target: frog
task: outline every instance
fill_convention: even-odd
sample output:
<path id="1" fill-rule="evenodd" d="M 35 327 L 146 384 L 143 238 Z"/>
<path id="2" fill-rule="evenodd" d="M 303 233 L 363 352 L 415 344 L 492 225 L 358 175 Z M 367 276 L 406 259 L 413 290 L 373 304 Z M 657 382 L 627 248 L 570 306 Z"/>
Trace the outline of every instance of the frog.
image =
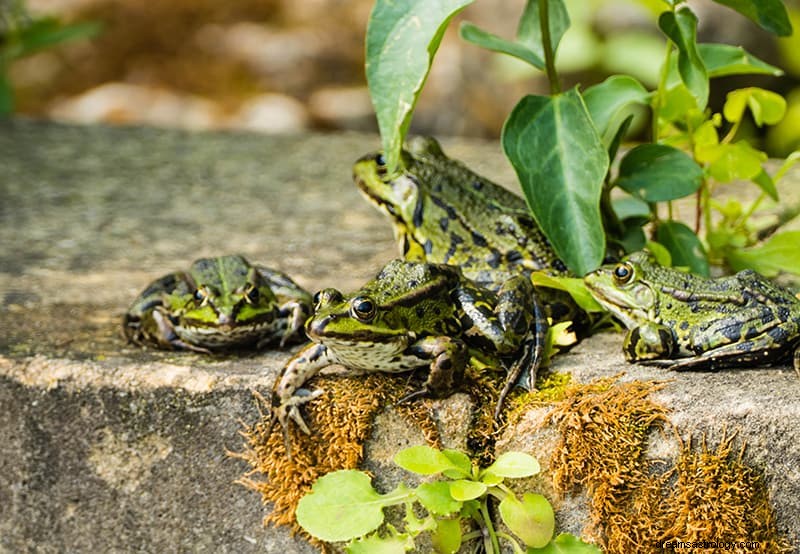
<path id="1" fill-rule="evenodd" d="M 446 397 L 458 388 L 467 364 L 474 360 L 483 365 L 501 366 L 513 375 L 518 374 L 540 354 L 544 339 L 543 329 L 536 327 L 535 309 L 530 302 L 533 287 L 530 280 L 520 275 L 512 276 L 495 292 L 467 279 L 458 266 L 394 259 L 384 266 L 374 278 L 352 293 L 344 294 L 333 288 L 322 289 L 314 295 L 314 314 L 306 321 L 305 330 L 311 342 L 290 359 L 274 387 L 272 396 L 273 422 L 278 421 L 283 428 L 289 454 L 288 431 L 289 420 L 293 420 L 304 433 L 311 434 L 298 408 L 323 394 L 320 390 L 311 391 L 303 387 L 307 381 L 325 367 L 339 363 L 355 373 L 376 372 L 398 373 L 426 367 L 428 376 L 422 387 L 403 398 L 401 403 L 421 396 Z M 496 409 L 497 414 L 503 401 L 501 396 Z"/>
<path id="2" fill-rule="evenodd" d="M 401 164 L 397 171 L 389 173 L 383 152 L 378 151 L 367 154 L 356 161 L 353 168 L 353 178 L 362 195 L 390 218 L 401 254 L 405 260 L 458 265 L 466 277 L 491 290 L 496 290 L 510 278 L 542 270 L 553 276 L 569 275 L 567 267 L 558 256 L 532 216 L 524 199 L 509 190 L 474 172 L 462 163 L 447 156 L 436 138 L 419 136 L 409 139 L 401 153 Z M 566 292 L 543 288 L 535 290 L 534 304 L 544 320 L 539 325 L 546 328 L 550 323 L 571 322 L 570 329 L 578 338 L 587 334 L 590 322 Z M 529 390 L 534 390 L 537 371 L 542 361 L 538 359 L 530 371 L 526 370 L 515 384 Z"/>
<path id="3" fill-rule="evenodd" d="M 303 325 L 310 314 L 312 296 L 283 272 L 260 265 L 253 265 L 242 255 L 226 255 L 197 259 L 188 270 L 172 272 L 155 280 L 136 297 L 123 317 L 123 332 L 132 343 L 167 349 L 205 353 L 228 348 L 254 345 L 258 349 L 277 342 L 282 347 L 304 339 Z"/>
<path id="4" fill-rule="evenodd" d="M 793 355 L 794 370 L 800 371 L 800 299 L 790 291 L 777 285 L 749 268 L 732 275 L 714 278 L 703 277 L 660 265 L 650 252 L 640 251 L 629 255 L 617 264 L 607 264 L 583 277 L 587 287 L 601 305 L 620 320 L 627 330 L 623 343 L 623 351 L 626 361 L 678 370 L 702 369 L 713 370 L 748 365 L 765 365 L 779 362 Z"/>

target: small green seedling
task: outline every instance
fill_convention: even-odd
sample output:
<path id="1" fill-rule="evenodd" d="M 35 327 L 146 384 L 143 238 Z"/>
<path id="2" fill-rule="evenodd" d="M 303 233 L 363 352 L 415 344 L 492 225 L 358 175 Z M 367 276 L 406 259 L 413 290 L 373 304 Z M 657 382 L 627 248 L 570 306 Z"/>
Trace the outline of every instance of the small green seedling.
<path id="1" fill-rule="evenodd" d="M 504 479 L 530 477 L 540 471 L 539 463 L 529 454 L 508 451 L 489 466 L 482 469 L 465 454 L 456 450 L 439 450 L 426 446 L 414 446 L 398 452 L 393 460 L 402 468 L 421 475 L 440 476 L 445 479 L 425 482 L 414 488 L 401 483 L 396 489 L 386 494 L 375 491 L 367 474 L 356 470 L 343 470 L 330 473 L 317 480 L 310 493 L 301 499 L 296 511 L 297 522 L 312 536 L 327 542 L 350 541 L 346 550 L 351 553 L 384 552 L 405 552 L 415 549 L 415 540 L 423 533 L 428 533 L 433 547 L 439 553 L 455 553 L 468 541 L 480 540 L 486 553 L 499 553 L 501 540 L 511 545 L 516 553 L 549 553 L 600 554 L 596 547 L 568 534 L 553 538 L 555 526 L 554 511 L 548 500 L 540 494 L 524 493 L 520 499 L 503 483 Z M 384 524 L 384 507 L 405 505 L 404 529 L 400 530 L 389 524 Z M 491 516 L 490 499 L 495 499 L 501 519 L 514 536 L 496 529 Z"/>

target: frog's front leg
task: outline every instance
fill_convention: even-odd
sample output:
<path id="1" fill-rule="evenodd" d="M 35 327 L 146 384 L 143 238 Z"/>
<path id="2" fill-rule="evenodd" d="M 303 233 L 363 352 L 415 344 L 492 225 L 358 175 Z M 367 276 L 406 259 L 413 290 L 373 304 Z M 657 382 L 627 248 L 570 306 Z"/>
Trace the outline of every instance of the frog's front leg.
<path id="1" fill-rule="evenodd" d="M 629 330 L 624 339 L 623 346 L 623 352 L 627 361 L 633 363 L 642 361 L 665 360 L 673 358 L 677 351 L 677 344 L 671 329 L 663 325 L 652 323 L 644 323 L 639 326 Z"/>
<path id="2" fill-rule="evenodd" d="M 312 343 L 304 348 L 289 360 L 281 376 L 274 387 L 272 395 L 272 420 L 279 422 L 283 430 L 286 447 L 287 455 L 291 456 L 289 436 L 289 419 L 293 420 L 305 434 L 310 434 L 310 430 L 301 415 L 299 407 L 323 394 L 322 390 L 309 391 L 302 386 L 322 369 L 334 363 L 327 347 L 318 343 Z"/>
<path id="3" fill-rule="evenodd" d="M 279 345 L 282 349 L 288 342 L 301 342 L 305 337 L 303 329 L 304 324 L 311 314 L 311 305 L 305 302 L 292 300 L 280 306 L 278 313 L 278 317 L 286 322 L 286 327 L 282 335 Z M 269 336 L 258 343 L 257 348 L 264 346 L 273 340 L 275 336 Z"/>
<path id="4" fill-rule="evenodd" d="M 403 354 L 424 360 L 431 360 L 428 377 L 422 388 L 403 397 L 399 402 L 405 402 L 421 396 L 430 396 L 436 398 L 443 398 L 454 392 L 461 380 L 467 363 L 467 346 L 463 341 L 445 336 L 429 336 L 425 337 L 410 345 Z"/>

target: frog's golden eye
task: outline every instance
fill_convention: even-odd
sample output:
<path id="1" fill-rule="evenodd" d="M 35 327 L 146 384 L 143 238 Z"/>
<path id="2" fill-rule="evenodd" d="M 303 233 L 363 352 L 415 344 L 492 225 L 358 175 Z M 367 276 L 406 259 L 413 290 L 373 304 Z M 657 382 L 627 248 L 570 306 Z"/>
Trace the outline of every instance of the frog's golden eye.
<path id="1" fill-rule="evenodd" d="M 254 304 L 258 302 L 260 295 L 259 289 L 255 285 L 251 285 L 248 289 L 244 294 L 245 301 L 250 304 Z"/>
<path id="2" fill-rule="evenodd" d="M 351 309 L 354 316 L 361 321 L 368 322 L 375 316 L 376 310 L 375 304 L 368 297 L 356 297 L 351 302 Z"/>
<path id="3" fill-rule="evenodd" d="M 616 265 L 613 271 L 614 278 L 617 284 L 625 284 L 630 281 L 633 276 L 634 272 L 633 268 L 628 262 L 624 262 Z"/>
<path id="4" fill-rule="evenodd" d="M 383 154 L 377 154 L 375 157 L 375 161 L 378 166 L 385 166 L 386 164 L 385 158 Z"/>
<path id="5" fill-rule="evenodd" d="M 201 288 L 196 289 L 194 293 L 194 298 L 198 303 L 203 304 L 207 302 L 208 296 L 208 290 L 203 287 L 199 287 Z"/>

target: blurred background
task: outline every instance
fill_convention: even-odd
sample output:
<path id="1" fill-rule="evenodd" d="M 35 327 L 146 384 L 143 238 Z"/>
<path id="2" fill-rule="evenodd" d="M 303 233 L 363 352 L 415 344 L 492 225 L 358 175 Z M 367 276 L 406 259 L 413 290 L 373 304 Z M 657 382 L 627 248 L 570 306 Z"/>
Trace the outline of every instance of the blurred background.
<path id="1" fill-rule="evenodd" d="M 373 0 L 0 0 L 0 88 L 6 91 L 0 110 L 34 117 L 81 123 L 141 124 L 191 129 L 243 129 L 269 133 L 301 132 L 307 130 L 377 130 L 364 76 L 364 35 Z M 457 36 L 458 21 L 467 20 L 507 38 L 513 37 L 524 0 L 478 0 L 461 14 L 445 36 L 413 120 L 412 132 L 490 138 L 499 136 L 504 119 L 522 95 L 548 92 L 543 76 L 521 62 L 468 45 Z M 589 86 L 614 73 L 629 73 L 654 88 L 665 45 L 654 23 L 663 3 L 659 0 L 566 0 L 573 24 L 558 49 L 558 64 L 565 86 Z M 773 156 L 784 155 L 800 146 L 800 36 L 777 39 L 736 13 L 708 0 L 689 2 L 700 20 L 699 41 L 738 44 L 762 59 L 786 70 L 781 78 L 747 76 L 713 80 L 711 107 L 719 112 L 728 90 L 743 86 L 760 86 L 783 94 L 790 104 L 786 119 L 768 130 L 749 129 L 754 141 Z M 786 2 L 795 30 L 800 26 L 800 0 Z M 21 35 L 28 41 L 23 46 L 8 37 Z"/>

